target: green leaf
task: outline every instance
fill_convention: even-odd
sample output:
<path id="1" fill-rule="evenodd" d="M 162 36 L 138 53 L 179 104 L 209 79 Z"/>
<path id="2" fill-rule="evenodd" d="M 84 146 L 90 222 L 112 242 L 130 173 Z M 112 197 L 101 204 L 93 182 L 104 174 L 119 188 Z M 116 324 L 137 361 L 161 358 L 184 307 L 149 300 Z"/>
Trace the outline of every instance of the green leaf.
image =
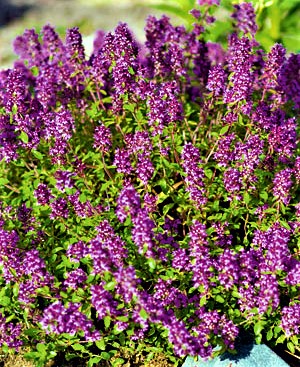
<path id="1" fill-rule="evenodd" d="M 260 335 L 262 330 L 263 330 L 264 326 L 264 323 L 260 321 L 258 322 L 254 325 L 254 331 L 255 335 Z"/>
<path id="2" fill-rule="evenodd" d="M 105 316 L 104 319 L 104 324 L 106 329 L 108 329 L 111 323 L 111 317 L 109 316 Z"/>
<path id="3" fill-rule="evenodd" d="M 230 125 L 229 124 L 224 126 L 223 126 L 220 131 L 220 135 L 224 135 L 229 129 Z"/>
<path id="4" fill-rule="evenodd" d="M 105 352 L 101 352 L 100 357 L 105 360 L 109 360 L 111 357 L 111 355 L 109 353 Z"/>
<path id="5" fill-rule="evenodd" d="M 141 317 L 146 320 L 147 318 L 148 320 L 148 315 L 146 311 L 144 311 L 146 310 L 142 308 L 139 314 L 140 314 Z"/>
<path id="6" fill-rule="evenodd" d="M 246 192 L 245 191 L 243 198 L 245 203 L 248 205 L 250 201 L 250 195 Z"/>
<path id="7" fill-rule="evenodd" d="M 224 303 L 225 302 L 224 298 L 220 295 L 218 294 L 215 298 L 216 301 L 220 303 Z"/>
<path id="8" fill-rule="evenodd" d="M 297 335 L 292 335 L 291 338 L 291 340 L 296 347 L 298 344 L 298 339 Z"/>
<path id="9" fill-rule="evenodd" d="M 174 207 L 175 203 L 169 203 L 171 204 L 164 205 L 163 210 L 163 215 L 165 216 L 169 211 L 171 209 Z"/>
<path id="10" fill-rule="evenodd" d="M 286 336 L 285 335 L 281 335 L 276 341 L 276 344 L 280 344 L 284 342 L 286 340 Z"/>
<path id="11" fill-rule="evenodd" d="M 151 258 L 150 258 L 147 260 L 150 270 L 154 270 L 156 267 L 156 263 L 155 259 Z"/>
<path id="12" fill-rule="evenodd" d="M 13 287 L 13 295 L 16 297 L 18 297 L 19 289 L 19 284 L 17 283 L 15 283 Z"/>
<path id="13" fill-rule="evenodd" d="M 42 160 L 44 156 L 43 155 L 43 154 L 38 151 L 34 150 L 31 150 L 31 152 L 37 159 Z"/>
<path id="14" fill-rule="evenodd" d="M 266 337 L 268 342 L 269 341 L 273 338 L 273 330 L 272 329 L 268 329 L 270 330 L 268 331 Z"/>
<path id="15" fill-rule="evenodd" d="M 126 361 L 122 358 L 116 358 L 113 362 L 112 360 L 112 365 L 113 367 L 117 367 L 122 366 L 125 362 Z"/>
<path id="16" fill-rule="evenodd" d="M 295 355 L 295 347 L 293 343 L 291 342 L 287 342 L 287 347 L 293 355 L 294 353 Z"/>
<path id="17" fill-rule="evenodd" d="M 79 351 L 85 351 L 85 347 L 81 344 L 78 343 L 74 344 L 73 343 L 72 347 L 74 350 Z"/>
<path id="18" fill-rule="evenodd" d="M 101 350 L 105 350 L 106 348 L 106 344 L 104 338 L 101 339 L 96 341 L 95 343 L 97 347 Z"/>
<path id="19" fill-rule="evenodd" d="M 200 302 L 200 307 L 203 307 L 206 303 L 206 295 L 205 295 L 201 297 Z"/>
<path id="20" fill-rule="evenodd" d="M 87 367 L 91 367 L 95 364 L 99 363 L 101 361 L 101 357 L 93 357 L 91 358 L 90 358 L 88 362 Z"/>
<path id="21" fill-rule="evenodd" d="M 10 298 L 6 296 L 2 296 L 0 299 L 0 305 L 6 307 L 4 306 L 9 306 L 11 302 Z"/>
<path id="22" fill-rule="evenodd" d="M 112 282 L 107 282 L 109 283 L 105 284 L 105 289 L 109 291 L 114 289 L 116 284 L 116 282 L 114 281 L 110 281 Z"/>
<path id="23" fill-rule="evenodd" d="M 268 198 L 268 193 L 264 191 L 259 193 L 260 197 L 266 201 Z"/>
<path id="24" fill-rule="evenodd" d="M 4 185 L 10 182 L 9 181 L 9 180 L 5 178 L 0 178 L 0 185 Z"/>
<path id="25" fill-rule="evenodd" d="M 28 143 L 28 137 L 27 133 L 26 133 L 23 131 L 22 130 L 19 136 L 20 140 L 25 143 Z"/>
<path id="26" fill-rule="evenodd" d="M 40 352 L 42 354 L 46 354 L 46 349 L 47 349 L 45 344 L 42 343 L 38 343 L 36 347 L 39 353 Z"/>

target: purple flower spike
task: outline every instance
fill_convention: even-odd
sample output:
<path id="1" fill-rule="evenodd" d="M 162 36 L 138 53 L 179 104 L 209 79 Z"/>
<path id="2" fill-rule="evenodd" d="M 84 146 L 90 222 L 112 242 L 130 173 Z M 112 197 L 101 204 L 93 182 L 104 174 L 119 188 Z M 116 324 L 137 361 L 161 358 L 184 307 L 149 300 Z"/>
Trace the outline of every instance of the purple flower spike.
<path id="1" fill-rule="evenodd" d="M 80 32 L 79 31 L 78 27 L 74 27 L 67 30 L 66 39 L 66 47 L 69 59 L 70 58 L 77 58 L 82 61 L 85 59 L 85 51 L 82 42 L 82 37 Z"/>
<path id="2" fill-rule="evenodd" d="M 94 142 L 93 147 L 105 153 L 107 153 L 109 150 L 112 144 L 112 136 L 111 132 L 109 128 L 104 126 L 105 125 L 101 125 L 96 127 L 94 134 Z"/>
<path id="3" fill-rule="evenodd" d="M 276 198 L 277 198 L 286 205 L 288 204 L 291 198 L 289 194 L 289 192 L 293 184 L 293 183 L 291 179 L 292 169 L 288 168 L 285 169 L 280 171 L 276 173 L 273 182 L 273 193 Z"/>
<path id="4" fill-rule="evenodd" d="M 223 68 L 221 65 L 214 65 L 209 71 L 207 86 L 207 89 L 213 92 L 215 96 L 220 96 L 224 90 L 225 90 L 226 86 L 227 77 Z"/>
<path id="5" fill-rule="evenodd" d="M 226 190 L 230 193 L 237 193 L 241 190 L 242 186 L 242 181 L 241 174 L 237 169 L 233 168 L 229 168 L 228 170 L 224 172 L 224 185 Z"/>
<path id="6" fill-rule="evenodd" d="M 284 307 L 282 310 L 281 326 L 283 330 L 285 333 L 286 337 L 290 337 L 294 335 L 298 335 L 300 331 L 300 306 L 299 302 L 289 306 Z"/>
<path id="7" fill-rule="evenodd" d="M 237 29 L 242 31 L 245 35 L 249 33 L 250 34 L 254 37 L 256 33 L 258 28 L 256 22 L 255 16 L 255 12 L 252 4 L 250 3 L 245 3 L 247 2 L 239 4 L 234 5 L 235 11 L 232 15 L 232 18 L 236 19 L 237 25 Z"/>

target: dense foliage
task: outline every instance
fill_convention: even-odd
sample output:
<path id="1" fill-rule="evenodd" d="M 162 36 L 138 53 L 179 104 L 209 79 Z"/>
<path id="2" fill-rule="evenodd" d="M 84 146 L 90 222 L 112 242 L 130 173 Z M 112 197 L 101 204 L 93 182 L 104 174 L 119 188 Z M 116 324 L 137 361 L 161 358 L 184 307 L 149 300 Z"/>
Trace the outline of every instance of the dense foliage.
<path id="1" fill-rule="evenodd" d="M 275 44 L 267 54 L 255 39 L 257 29 L 254 11 L 250 2 L 234 6 L 233 31 L 228 40 L 228 49 L 204 41 L 206 26 L 214 21 L 211 11 L 219 4 L 217 0 L 199 0 L 199 7 L 190 11 L 195 20 L 192 30 L 172 26 L 167 16 L 147 18 L 145 45 L 136 42 L 126 24 L 120 23 L 113 33 L 98 32 L 92 56 L 86 57 L 79 29 L 68 29 L 64 43 L 49 24 L 44 27 L 40 36 L 33 30 L 27 30 L 15 40 L 14 47 L 19 59 L 12 68 L 0 71 L 0 151 L 1 161 L 0 184 L 1 213 L 0 238 L 0 345 L 3 351 L 18 350 L 22 346 L 32 348 L 27 355 L 40 366 L 63 350 L 69 360 L 79 354 L 91 365 L 109 359 L 115 366 L 126 361 L 117 357 L 120 350 L 163 352 L 177 365 L 185 355 L 210 357 L 216 345 L 219 353 L 233 348 L 240 331 L 247 330 L 260 342 L 263 336 L 272 343 L 286 342 L 292 353 L 297 351 L 300 322 L 300 214 L 299 191 L 300 175 L 299 132 L 296 118 L 300 108 L 300 55 L 287 55 L 283 45 Z"/>

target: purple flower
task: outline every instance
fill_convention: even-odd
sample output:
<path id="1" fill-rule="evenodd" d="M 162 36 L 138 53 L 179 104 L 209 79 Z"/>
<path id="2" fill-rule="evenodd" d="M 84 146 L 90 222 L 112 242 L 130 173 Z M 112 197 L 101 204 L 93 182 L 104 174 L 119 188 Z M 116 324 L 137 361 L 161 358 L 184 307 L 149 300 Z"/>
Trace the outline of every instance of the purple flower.
<path id="1" fill-rule="evenodd" d="M 130 153 L 124 148 L 117 148 L 115 151 L 115 155 L 113 164 L 116 166 L 117 166 L 117 172 L 121 173 L 128 174 L 132 173 L 133 169 L 133 168 L 130 161 Z"/>
<path id="2" fill-rule="evenodd" d="M 54 176 L 56 180 L 56 185 L 57 189 L 61 191 L 61 192 L 65 192 L 65 189 L 74 187 L 74 181 L 71 179 L 76 175 L 72 172 L 68 171 L 57 170 L 54 174 Z"/>
<path id="3" fill-rule="evenodd" d="M 285 120 L 279 125 L 273 126 L 271 131 L 268 137 L 268 142 L 273 150 L 279 155 L 279 158 L 288 158 L 292 157 L 296 148 L 297 142 L 297 131 L 296 133 L 297 126 L 295 118 L 290 118 Z"/>
<path id="4" fill-rule="evenodd" d="M 291 180 L 292 170 L 293 169 L 287 168 L 276 173 L 274 178 L 273 181 L 273 194 L 278 200 L 282 202 L 287 206 L 291 198 L 289 192 L 293 185 L 293 181 Z"/>
<path id="5" fill-rule="evenodd" d="M 236 21 L 236 28 L 244 33 L 245 35 L 249 33 L 253 38 L 258 28 L 256 22 L 255 15 L 255 11 L 253 7 L 252 3 L 248 3 L 244 2 L 246 3 L 236 4 L 234 5 L 235 11 L 232 15 L 232 16 Z"/>
<path id="6" fill-rule="evenodd" d="M 41 50 L 41 45 L 39 41 L 39 36 L 34 29 L 29 30 L 27 29 L 22 36 L 18 36 L 15 40 L 13 45 L 15 53 L 21 57 L 19 58 L 23 61 L 28 60 L 28 67 L 30 68 L 34 66 L 38 66 L 41 62 L 42 57 Z"/>
<path id="7" fill-rule="evenodd" d="M 131 154 L 140 151 L 144 154 L 146 155 L 150 155 L 150 153 L 153 149 L 153 146 L 150 139 L 148 131 L 137 131 L 133 134 L 126 134 L 125 139 L 127 147 Z"/>
<path id="8" fill-rule="evenodd" d="M 123 264 L 123 260 L 127 257 L 127 251 L 125 247 L 125 243 L 121 239 L 120 237 L 115 234 L 113 229 L 107 220 L 103 220 L 97 228 L 97 236 L 90 241 L 90 254 L 93 260 L 93 274 L 101 274 L 106 271 L 112 271 L 113 268 L 117 268 Z"/>
<path id="9" fill-rule="evenodd" d="M 207 85 L 207 89 L 212 92 L 216 96 L 220 96 L 226 88 L 226 84 L 227 78 L 226 74 L 222 66 L 220 65 L 214 65 L 209 71 Z"/>
<path id="10" fill-rule="evenodd" d="M 65 53 L 66 51 L 62 41 L 59 36 L 55 31 L 55 30 L 52 26 L 48 24 L 43 27 L 41 32 L 43 36 L 42 41 L 42 52 L 45 57 L 51 58 L 53 63 L 56 65 L 56 61 L 61 60 L 65 58 Z"/>
<path id="11" fill-rule="evenodd" d="M 68 308 L 65 307 L 61 302 L 57 301 L 46 308 L 44 311 L 43 317 L 40 321 L 42 327 L 46 332 L 47 334 L 52 333 L 59 335 L 63 333 L 67 333 L 71 335 L 75 335 L 78 331 L 83 330 L 85 334 L 85 340 L 90 341 L 94 341 L 100 338 L 100 333 L 97 331 L 92 331 L 93 327 L 92 321 L 88 320 L 86 316 L 78 309 L 82 306 L 78 303 L 69 303 Z"/>
<path id="12" fill-rule="evenodd" d="M 97 209 L 98 208 L 93 208 L 92 205 L 89 200 L 82 202 L 80 200 L 80 192 L 78 189 L 75 193 L 68 196 L 69 203 L 72 205 L 75 212 L 78 217 L 83 218 L 90 217 L 101 208 Z"/>
<path id="13" fill-rule="evenodd" d="M 176 249 L 172 252 L 173 258 L 172 263 L 172 267 L 181 271 L 187 271 L 191 270 L 192 266 L 191 268 L 190 259 L 188 253 L 186 249 L 178 248 L 180 249 Z"/>
<path id="14" fill-rule="evenodd" d="M 20 340 L 21 332 L 21 324 L 15 325 L 11 322 L 7 322 L 5 317 L 3 317 L 0 313 L 0 347 L 2 347 L 4 343 L 5 344 L 10 348 L 16 348 L 16 351 L 22 344 L 23 346 L 23 342 L 24 341 Z"/>
<path id="15" fill-rule="evenodd" d="M 300 109 L 300 72 L 299 74 L 300 67 L 300 54 L 291 54 L 286 62 L 281 69 L 277 80 L 278 80 L 279 89 L 285 93 L 285 97 L 286 101 L 291 100 L 295 103 L 295 108 Z"/>
<path id="16" fill-rule="evenodd" d="M 93 285 L 90 287 L 91 295 L 92 295 L 91 300 L 92 306 L 96 309 L 97 313 L 99 319 L 103 319 L 106 315 L 113 316 L 117 316 L 121 314 L 121 313 L 118 309 L 117 311 L 118 302 L 114 299 L 112 295 L 109 291 L 105 290 L 103 284 L 98 284 L 100 285 Z"/>
<path id="17" fill-rule="evenodd" d="M 229 193 L 237 193 L 241 190 L 242 186 L 242 179 L 241 174 L 237 169 L 233 168 L 228 168 L 224 173 L 223 180 L 225 188 Z"/>
<path id="18" fill-rule="evenodd" d="M 114 272 L 114 276 L 117 283 L 116 289 L 116 293 L 122 296 L 123 300 L 127 303 L 130 303 L 134 296 L 138 294 L 137 288 L 139 283 L 142 281 L 137 277 L 136 272 L 133 266 L 131 266 L 125 267 L 121 266 Z"/>
<path id="19" fill-rule="evenodd" d="M 285 61 L 286 49 L 280 44 L 275 44 L 271 49 L 266 60 L 262 76 L 261 76 L 263 84 L 266 89 L 274 89 L 278 87 L 278 78 L 280 74 Z"/>
<path id="20" fill-rule="evenodd" d="M 81 61 L 85 60 L 85 52 L 84 47 L 82 43 L 82 37 L 78 27 L 74 27 L 69 29 L 68 28 L 66 35 L 66 49 L 68 57 L 68 58 L 73 59 L 77 59 Z"/>
<path id="21" fill-rule="evenodd" d="M 185 181 L 186 185 L 186 189 L 190 194 L 190 199 L 195 202 L 198 208 L 200 208 L 207 203 L 207 199 L 205 196 L 205 192 L 203 179 L 205 177 L 203 168 L 201 168 L 198 166 L 201 162 L 199 150 L 191 143 L 186 143 L 183 149 L 181 154 L 182 164 L 186 174 Z"/>
<path id="22" fill-rule="evenodd" d="M 50 216 L 51 219 L 60 218 L 58 217 L 64 218 L 68 218 L 69 214 L 68 206 L 67 201 L 63 198 L 58 198 L 50 203 L 50 206 L 52 210 Z"/>
<path id="23" fill-rule="evenodd" d="M 157 210 L 157 200 L 158 200 L 157 196 L 152 194 L 146 193 L 145 192 L 144 199 L 144 207 L 147 212 L 147 213 L 151 213 Z"/>
<path id="24" fill-rule="evenodd" d="M 144 185 L 147 185 L 149 180 L 150 180 L 154 172 L 154 167 L 151 161 L 148 157 L 148 154 L 143 153 L 145 154 L 138 154 L 137 158 L 136 173 L 138 178 L 142 181 Z"/>
<path id="25" fill-rule="evenodd" d="M 223 285 L 226 290 L 228 290 L 238 283 L 239 277 L 239 273 L 240 269 L 238 261 L 238 255 L 233 251 L 229 249 L 225 249 L 223 253 L 217 258 L 215 266 L 218 271 L 218 278 L 221 285 Z"/>
<path id="26" fill-rule="evenodd" d="M 149 108 L 148 116 L 149 120 L 148 122 L 150 126 L 154 126 L 153 135 L 161 134 L 165 126 L 166 126 L 171 122 L 182 120 L 182 115 L 183 111 L 182 104 L 178 98 L 179 90 L 176 81 L 170 82 L 164 82 L 159 84 L 155 84 L 150 82 L 149 86 L 148 99 L 147 104 Z"/>
<path id="27" fill-rule="evenodd" d="M 214 154 L 214 158 L 218 163 L 221 166 L 225 167 L 235 158 L 233 150 L 230 149 L 231 146 L 233 141 L 236 137 L 234 133 L 228 135 L 220 137 L 218 141 L 218 146 L 216 151 Z"/>
<path id="28" fill-rule="evenodd" d="M 69 287 L 73 289 L 75 289 L 87 280 L 87 276 L 85 272 L 81 269 L 79 268 L 77 269 L 72 271 L 67 274 L 67 277 L 63 284 L 65 287 Z"/>
<path id="29" fill-rule="evenodd" d="M 154 234 L 153 230 L 155 227 L 155 223 L 150 219 L 146 210 L 141 208 L 137 213 L 132 219 L 134 225 L 132 229 L 132 238 L 134 242 L 138 247 L 138 251 L 140 254 L 145 253 L 145 257 L 153 257 L 154 238 Z"/>
<path id="30" fill-rule="evenodd" d="M 159 77 L 163 77 L 165 78 L 172 75 L 176 79 L 186 74 L 184 66 L 184 60 L 182 44 L 182 39 L 184 36 L 185 31 L 183 27 L 175 27 L 171 25 L 168 17 L 162 15 L 161 19 L 157 19 L 153 16 L 148 16 L 145 29 L 146 36 L 146 40 L 145 44 L 149 51 L 149 55 L 146 60 L 146 75 L 148 74 L 150 78 Z"/>
<path id="31" fill-rule="evenodd" d="M 201 14 L 200 10 L 196 9 L 192 9 L 189 13 L 196 19 L 198 20 L 201 16 Z"/>
<path id="32" fill-rule="evenodd" d="M 73 262 L 78 262 L 87 255 L 89 251 L 87 245 L 82 241 L 78 241 L 78 242 L 71 244 L 68 248 L 66 254 Z"/>
<path id="33" fill-rule="evenodd" d="M 94 137 L 93 135 L 94 141 L 93 147 L 105 153 L 107 153 L 111 147 L 112 143 L 112 135 L 110 129 L 110 128 L 103 126 L 105 125 L 100 125 L 95 128 Z"/>
<path id="34" fill-rule="evenodd" d="M 120 222 L 124 222 L 129 213 L 132 217 L 136 217 L 137 214 L 141 207 L 140 197 L 139 196 L 135 189 L 132 185 L 128 185 L 122 190 L 117 200 L 117 205 L 116 214 Z"/>
<path id="35" fill-rule="evenodd" d="M 252 50 L 251 45 L 249 39 L 245 37 L 239 39 L 234 33 L 230 39 L 228 55 L 228 61 L 229 71 L 233 73 L 233 74 L 230 80 L 232 86 L 228 86 L 224 94 L 224 103 L 231 103 L 246 100 L 250 97 L 253 87 L 253 74 L 251 70 L 252 64 L 252 56 L 251 54 Z"/>
<path id="36" fill-rule="evenodd" d="M 300 304 L 298 303 L 294 303 L 294 304 L 287 306 L 283 307 L 282 311 L 281 326 L 284 332 L 286 337 L 288 338 L 294 335 L 298 335 L 300 331 Z"/>
<path id="37" fill-rule="evenodd" d="M 137 54 L 138 50 L 137 46 L 129 29 L 127 24 L 121 23 L 115 28 L 115 33 L 113 39 L 113 43 L 114 65 L 112 71 L 114 90 L 117 99 L 122 95 L 126 93 L 135 91 L 135 78 L 134 74 L 136 73 L 138 67 L 137 60 Z"/>
<path id="38" fill-rule="evenodd" d="M 297 260 L 291 257 L 289 261 L 288 262 L 287 271 L 287 275 L 285 279 L 285 283 L 289 285 L 296 286 L 298 286 L 300 283 L 300 261 Z"/>
<path id="39" fill-rule="evenodd" d="M 293 173 L 296 179 L 296 181 L 299 185 L 300 181 L 300 156 L 297 156 L 295 160 L 293 171 Z"/>

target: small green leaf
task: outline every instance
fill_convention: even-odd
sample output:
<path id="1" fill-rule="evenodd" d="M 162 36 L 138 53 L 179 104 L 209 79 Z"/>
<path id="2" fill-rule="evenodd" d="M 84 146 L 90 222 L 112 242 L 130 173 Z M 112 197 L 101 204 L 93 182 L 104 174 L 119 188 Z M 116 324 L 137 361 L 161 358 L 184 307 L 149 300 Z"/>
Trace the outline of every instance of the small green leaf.
<path id="1" fill-rule="evenodd" d="M 220 131 L 220 135 L 222 135 L 226 133 L 229 129 L 230 125 L 229 124 L 224 126 L 223 126 Z"/>
<path id="2" fill-rule="evenodd" d="M 216 301 L 220 303 L 224 303 L 225 302 L 224 298 L 220 295 L 218 294 L 215 298 Z"/>
<path id="3" fill-rule="evenodd" d="M 105 360 L 109 360 L 111 357 L 111 355 L 109 353 L 105 352 L 101 352 L 100 357 Z"/>
<path id="4" fill-rule="evenodd" d="M 286 339 L 285 335 L 281 335 L 276 341 L 276 344 L 280 344 L 284 342 Z"/>
<path id="5" fill-rule="evenodd" d="M 200 302 L 200 307 L 203 307 L 206 303 L 206 295 L 205 295 L 201 297 Z"/>
<path id="6" fill-rule="evenodd" d="M 28 143 L 28 137 L 27 133 L 26 133 L 23 131 L 22 130 L 19 136 L 20 140 L 25 143 Z"/>
<path id="7" fill-rule="evenodd" d="M 294 353 L 295 355 L 295 347 L 293 343 L 291 342 L 287 342 L 287 347 L 293 355 Z"/>
<path id="8" fill-rule="evenodd" d="M 263 330 L 264 326 L 264 324 L 260 321 L 258 322 L 254 325 L 254 331 L 255 335 L 260 335 L 262 330 Z"/>
<path id="9" fill-rule="evenodd" d="M 79 351 L 85 351 L 85 347 L 81 344 L 78 343 L 74 344 L 73 343 L 72 347 L 74 350 Z"/>
<path id="10" fill-rule="evenodd" d="M 246 192 L 245 191 L 243 198 L 245 203 L 248 205 L 250 201 L 250 195 Z"/>
<path id="11" fill-rule="evenodd" d="M 142 308 L 140 312 L 140 316 L 144 319 L 146 320 L 148 317 L 148 315 L 146 311 L 144 311 L 146 310 Z"/>
<path id="12" fill-rule="evenodd" d="M 91 367 L 95 364 L 99 363 L 101 361 L 101 357 L 93 357 L 91 358 L 90 358 L 88 362 L 87 367 Z"/>
<path id="13" fill-rule="evenodd" d="M 96 341 L 95 343 L 97 347 L 101 350 L 105 350 L 106 348 L 106 344 L 104 338 L 101 339 Z"/>
<path id="14" fill-rule="evenodd" d="M 42 343 L 38 343 L 36 347 L 39 353 L 40 352 L 42 354 L 46 354 L 46 345 Z"/>
<path id="15" fill-rule="evenodd" d="M 5 296 L 2 296 L 0 299 L 0 305 L 5 307 L 10 305 L 11 301 L 9 297 Z"/>
<path id="16" fill-rule="evenodd" d="M 32 153 L 37 159 L 42 160 L 44 156 L 43 155 L 43 154 L 38 151 L 34 150 L 31 151 Z"/>
<path id="17" fill-rule="evenodd" d="M 116 284 L 115 281 L 110 281 L 112 282 L 108 282 L 105 286 L 105 289 L 109 291 L 109 290 L 113 290 L 114 289 Z"/>
<path id="18" fill-rule="evenodd" d="M 266 339 L 267 337 L 267 341 L 270 341 L 273 337 L 273 330 L 271 329 L 267 332 Z"/>
<path id="19" fill-rule="evenodd" d="M 108 329 L 111 323 L 111 317 L 109 316 L 105 316 L 104 319 L 104 324 L 106 329 Z"/>
<path id="20" fill-rule="evenodd" d="M 5 178 L 0 178 L 0 185 L 4 185 L 10 182 L 9 181 L 9 180 Z"/>

